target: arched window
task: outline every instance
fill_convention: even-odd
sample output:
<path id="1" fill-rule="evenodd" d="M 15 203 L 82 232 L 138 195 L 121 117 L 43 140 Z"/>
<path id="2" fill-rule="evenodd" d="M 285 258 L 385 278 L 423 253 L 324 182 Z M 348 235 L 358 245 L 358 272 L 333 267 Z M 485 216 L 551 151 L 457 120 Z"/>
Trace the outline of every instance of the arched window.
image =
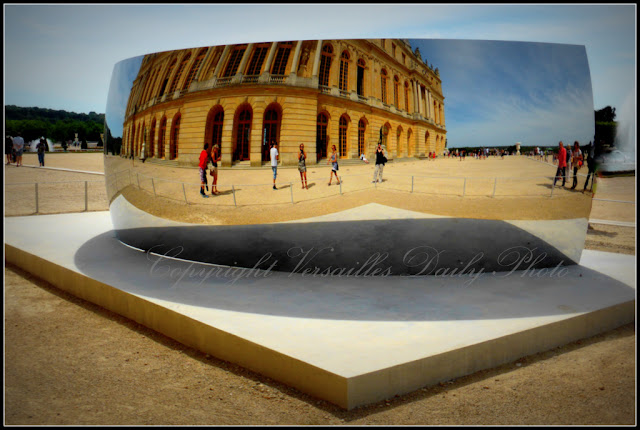
<path id="1" fill-rule="evenodd" d="M 340 158 L 345 158 L 347 155 L 347 127 L 348 123 L 346 117 L 342 116 L 339 121 L 339 154 Z"/>
<path id="2" fill-rule="evenodd" d="M 360 155 L 364 153 L 365 151 L 365 135 L 366 125 L 364 120 L 362 119 L 361 118 L 358 124 L 358 154 Z"/>
<path id="3" fill-rule="evenodd" d="M 329 74 L 332 60 L 333 50 L 331 44 L 326 44 L 322 49 L 321 61 L 320 65 L 319 76 L 319 85 L 324 86 L 329 86 Z"/>
<path id="4" fill-rule="evenodd" d="M 164 116 L 161 121 L 160 126 L 158 137 L 158 158 L 164 158 L 165 156 L 165 142 L 166 128 L 166 124 L 167 120 Z"/>
<path id="5" fill-rule="evenodd" d="M 319 160 L 327 157 L 327 134 L 328 118 L 324 113 L 320 113 L 317 117 L 316 143 L 316 149 L 318 161 Z"/>
<path id="6" fill-rule="evenodd" d="M 387 77 L 387 72 L 385 69 L 381 69 L 381 98 L 382 102 L 386 104 L 387 102 L 387 81 L 388 75 Z"/>
<path id="7" fill-rule="evenodd" d="M 176 59 L 173 59 L 170 64 L 165 75 L 162 85 L 160 89 L 158 97 L 162 97 L 164 95 L 167 84 L 170 77 L 173 69 L 177 61 Z"/>
<path id="8" fill-rule="evenodd" d="M 404 90 L 404 97 L 405 111 L 409 112 L 409 83 L 405 81 Z"/>
<path id="9" fill-rule="evenodd" d="M 413 130 L 409 129 L 407 135 L 407 151 L 408 155 L 412 155 L 412 141 L 411 143 L 412 135 L 412 131 Z"/>
<path id="10" fill-rule="evenodd" d="M 142 130 L 141 129 L 141 124 L 139 123 L 137 128 L 136 135 L 137 139 L 134 143 L 134 156 L 138 157 L 140 152 L 140 146 Z"/>
<path id="11" fill-rule="evenodd" d="M 169 92 L 169 94 L 173 94 L 175 92 L 182 73 L 185 67 L 191 56 L 191 54 L 187 53 L 183 58 L 176 72 L 171 85 Z"/>
<path id="12" fill-rule="evenodd" d="M 394 104 L 397 108 L 401 107 L 399 105 L 399 79 L 397 75 L 395 76 L 394 77 Z"/>
<path id="13" fill-rule="evenodd" d="M 208 48 L 202 48 L 199 52 L 188 74 L 184 85 L 182 89 L 183 91 L 188 89 L 192 82 L 195 78 L 199 70 L 201 64 L 204 59 L 207 49 Z"/>
<path id="14" fill-rule="evenodd" d="M 237 160 L 241 161 L 250 159 L 250 133 L 252 117 L 252 110 L 246 105 L 238 115 L 236 127 L 236 143 L 233 155 L 233 160 Z"/>
<path id="15" fill-rule="evenodd" d="M 343 51 L 341 55 L 340 68 L 339 90 L 343 91 L 348 91 L 348 78 L 349 58 L 349 54 L 347 51 Z"/>
<path id="16" fill-rule="evenodd" d="M 400 156 L 402 152 L 402 145 L 401 141 L 402 129 L 401 127 L 398 127 L 397 134 L 397 140 L 396 138 L 397 145 L 396 152 L 397 150 L 397 155 Z"/>
<path id="17" fill-rule="evenodd" d="M 358 60 L 357 75 L 357 92 L 359 96 L 364 97 L 364 80 L 365 62 L 362 58 Z"/>
<path id="18" fill-rule="evenodd" d="M 139 149 L 138 154 L 141 154 L 142 152 L 142 146 L 145 142 L 146 144 L 146 135 L 145 137 L 146 127 L 144 121 L 143 123 L 140 130 L 139 145 Z"/>
<path id="19" fill-rule="evenodd" d="M 148 152 L 148 157 L 150 158 L 154 156 L 155 154 L 155 136 L 156 122 L 155 118 L 154 118 L 151 124 L 149 139 Z"/>
<path id="20" fill-rule="evenodd" d="M 178 156 L 178 150 L 179 144 L 178 140 L 181 120 L 181 115 L 177 113 L 172 122 L 172 125 L 170 137 L 170 151 L 169 156 L 170 160 L 176 159 Z"/>
<path id="21" fill-rule="evenodd" d="M 211 123 L 210 130 L 211 128 L 211 137 L 210 148 L 217 144 L 219 148 L 218 147 L 219 154 L 221 154 L 222 144 L 221 140 L 223 127 L 224 115 L 224 110 L 220 108 L 215 114 Z"/>
<path id="22" fill-rule="evenodd" d="M 278 111 L 273 105 L 264 112 L 263 128 L 262 139 L 263 137 L 262 148 L 262 161 L 268 161 L 270 157 L 269 151 L 271 142 L 278 142 L 279 128 L 280 120 Z"/>

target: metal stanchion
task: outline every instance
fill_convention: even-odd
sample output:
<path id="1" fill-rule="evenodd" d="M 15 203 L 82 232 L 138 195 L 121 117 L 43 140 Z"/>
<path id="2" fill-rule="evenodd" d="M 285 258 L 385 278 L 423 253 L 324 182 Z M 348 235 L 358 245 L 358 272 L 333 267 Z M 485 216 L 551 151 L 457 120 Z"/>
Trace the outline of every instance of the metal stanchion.
<path id="1" fill-rule="evenodd" d="M 414 176 L 412 176 L 411 179 L 411 193 L 413 193 L 414 189 Z"/>
<path id="2" fill-rule="evenodd" d="M 35 212 L 36 214 L 39 213 L 39 203 L 38 188 L 38 184 L 36 181 L 35 186 Z"/>
<path id="3" fill-rule="evenodd" d="M 183 192 L 185 201 L 185 204 L 189 205 L 188 204 L 187 198 L 186 194 L 185 185 L 186 184 L 182 183 Z"/>
<path id="4" fill-rule="evenodd" d="M 495 197 L 496 188 L 497 182 L 497 178 L 498 177 L 494 178 L 494 186 L 493 190 L 492 197 Z"/>
<path id="5" fill-rule="evenodd" d="M 88 210 L 88 181 L 85 181 L 85 212 L 89 211 Z"/>
<path id="6" fill-rule="evenodd" d="M 291 181 L 290 183 L 290 187 L 291 201 L 292 205 L 294 203 L 293 196 L 293 185 Z"/>
<path id="7" fill-rule="evenodd" d="M 463 192 L 462 196 L 464 197 L 466 192 L 466 182 L 467 178 L 465 176 L 463 186 Z"/>
<path id="8" fill-rule="evenodd" d="M 232 189 L 234 204 L 235 207 L 237 207 L 235 191 L 234 185 L 232 185 Z"/>
<path id="9" fill-rule="evenodd" d="M 153 177 L 151 178 L 153 191 L 154 193 L 154 197 L 157 197 L 154 181 L 154 178 Z"/>

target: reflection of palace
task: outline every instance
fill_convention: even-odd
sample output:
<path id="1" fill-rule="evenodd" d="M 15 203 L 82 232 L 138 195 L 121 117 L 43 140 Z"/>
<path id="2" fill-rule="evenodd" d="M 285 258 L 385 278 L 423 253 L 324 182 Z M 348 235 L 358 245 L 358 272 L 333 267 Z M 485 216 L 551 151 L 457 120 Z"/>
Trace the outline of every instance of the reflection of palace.
<path id="1" fill-rule="evenodd" d="M 199 48 L 150 54 L 144 58 L 130 94 L 124 124 L 122 155 L 138 156 L 144 143 L 147 159 L 176 165 L 195 165 L 204 142 L 217 143 L 221 148 L 223 167 L 239 163 L 259 166 L 268 160 L 268 143 L 274 140 L 279 144 L 280 158 L 285 165 L 296 165 L 299 144 L 304 143 L 311 162 L 325 158 L 332 145 L 336 145 L 341 158 L 357 159 L 364 151 L 370 158 L 381 135 L 391 158 L 423 156 L 431 151 L 441 153 L 445 146 L 444 100 L 438 69 L 433 70 L 406 41 L 397 39 L 374 39 L 370 40 L 333 40 L 256 43 Z"/>

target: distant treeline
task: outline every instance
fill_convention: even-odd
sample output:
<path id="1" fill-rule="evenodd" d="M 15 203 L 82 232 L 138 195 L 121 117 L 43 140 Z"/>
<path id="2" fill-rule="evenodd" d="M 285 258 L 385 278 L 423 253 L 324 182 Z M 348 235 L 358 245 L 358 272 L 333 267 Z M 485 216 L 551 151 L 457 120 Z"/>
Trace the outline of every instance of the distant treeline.
<path id="1" fill-rule="evenodd" d="M 94 141 L 100 142 L 100 134 L 104 132 L 105 115 L 92 112 L 88 114 L 34 107 L 20 107 L 8 104 L 5 108 L 5 135 L 15 136 L 19 131 L 26 142 L 45 136 L 55 142 L 74 140 L 77 132 L 79 142 Z"/>

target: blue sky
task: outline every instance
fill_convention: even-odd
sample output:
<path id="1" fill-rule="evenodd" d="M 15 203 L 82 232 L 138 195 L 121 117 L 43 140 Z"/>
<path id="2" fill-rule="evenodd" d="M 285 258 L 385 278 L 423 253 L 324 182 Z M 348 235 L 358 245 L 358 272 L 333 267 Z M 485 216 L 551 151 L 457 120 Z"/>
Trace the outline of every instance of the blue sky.
<path id="1" fill-rule="evenodd" d="M 4 4 L 4 103 L 22 106 L 36 106 L 80 112 L 104 112 L 114 65 L 124 59 L 159 51 L 231 43 L 274 40 L 349 38 L 461 39 L 539 42 L 585 46 L 593 90 L 593 107 L 599 109 L 609 105 L 616 107 L 619 115 L 636 117 L 620 111 L 625 105 L 635 109 L 636 67 L 636 5 L 435 5 L 395 4 L 263 5 L 253 4 L 231 5 L 73 5 Z M 438 53 L 420 49 L 424 56 L 444 73 L 445 112 L 450 139 L 467 139 L 462 134 L 455 136 L 453 124 L 462 132 L 463 126 L 476 118 L 459 106 L 454 106 L 457 97 L 453 89 L 457 76 L 445 76 L 446 62 Z M 508 113 L 508 101 L 485 106 L 501 115 Z M 491 130 L 478 129 L 474 133 L 484 133 L 483 139 L 489 139 Z M 517 76 L 503 75 L 516 83 Z M 576 95 L 575 103 L 583 100 Z"/>

